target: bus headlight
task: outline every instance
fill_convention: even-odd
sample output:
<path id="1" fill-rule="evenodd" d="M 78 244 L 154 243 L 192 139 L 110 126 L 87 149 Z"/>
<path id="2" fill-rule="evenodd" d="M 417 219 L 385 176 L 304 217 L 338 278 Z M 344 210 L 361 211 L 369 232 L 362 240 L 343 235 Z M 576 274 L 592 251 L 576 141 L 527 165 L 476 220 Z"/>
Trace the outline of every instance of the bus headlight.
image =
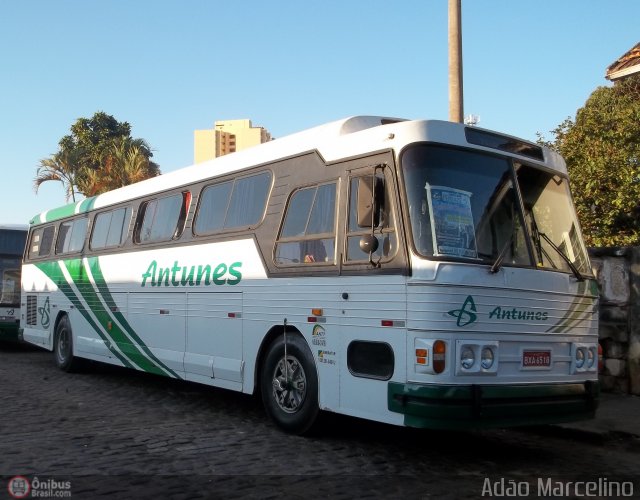
<path id="1" fill-rule="evenodd" d="M 595 348 L 591 348 L 587 350 L 587 368 L 590 369 L 594 367 L 596 357 Z"/>
<path id="2" fill-rule="evenodd" d="M 493 366 L 494 360 L 494 355 L 493 351 L 491 347 L 486 346 L 482 348 L 481 357 L 481 366 L 483 370 L 489 370 Z"/>
<path id="3" fill-rule="evenodd" d="M 585 361 L 585 350 L 582 348 L 578 348 L 575 352 L 575 365 L 577 369 L 581 369 L 584 365 Z"/>
<path id="4" fill-rule="evenodd" d="M 461 355 L 460 360 L 461 366 L 466 370 L 471 369 L 475 363 L 475 355 L 471 346 L 464 346 L 461 351 Z"/>
<path id="5" fill-rule="evenodd" d="M 571 373 L 577 373 L 596 372 L 598 368 L 598 344 L 584 343 L 574 343 L 572 346 L 572 358 Z"/>
<path id="6" fill-rule="evenodd" d="M 456 358 L 458 361 L 455 370 L 455 375 L 466 376 L 472 376 L 476 375 L 483 376 L 489 376 L 496 375 L 498 371 L 499 359 L 499 341 L 470 340 L 456 340 Z"/>

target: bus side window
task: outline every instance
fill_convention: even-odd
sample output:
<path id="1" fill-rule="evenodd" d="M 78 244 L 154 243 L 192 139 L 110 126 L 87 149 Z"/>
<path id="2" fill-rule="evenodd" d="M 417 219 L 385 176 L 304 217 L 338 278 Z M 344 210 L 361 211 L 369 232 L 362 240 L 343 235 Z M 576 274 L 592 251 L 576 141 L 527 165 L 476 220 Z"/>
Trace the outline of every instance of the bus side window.
<path id="1" fill-rule="evenodd" d="M 131 207 L 126 207 L 98 214 L 95 219 L 90 244 L 90 249 L 95 250 L 120 246 L 126 238 L 131 215 Z"/>
<path id="2" fill-rule="evenodd" d="M 35 258 L 47 256 L 50 254 L 51 249 L 55 233 L 55 226 L 51 225 L 44 228 L 35 229 L 32 234 L 30 242 L 29 254 L 29 258 Z"/>
<path id="3" fill-rule="evenodd" d="M 335 219 L 336 183 L 331 183 L 300 189 L 294 192 L 290 199 L 279 238 L 276 244 L 275 255 L 276 264 L 281 265 L 324 263 L 335 263 Z"/>
<path id="4" fill-rule="evenodd" d="M 155 242 L 168 241 L 174 238 L 178 229 L 178 224 L 184 211 L 183 206 L 184 193 L 177 194 L 158 199 L 150 200 L 142 204 L 139 212 L 139 216 L 136 229 L 136 243 L 151 243 Z"/>
<path id="5" fill-rule="evenodd" d="M 59 227 L 56 245 L 56 254 L 79 252 L 83 249 L 86 234 L 88 219 L 85 217 L 82 218 L 61 223 Z"/>
<path id="6" fill-rule="evenodd" d="M 271 172 L 262 172 L 257 174 L 207 186 L 203 189 L 195 218 L 194 231 L 196 235 L 206 235 L 227 230 L 245 228 L 255 226 L 262 220 L 265 210 L 271 182 Z"/>

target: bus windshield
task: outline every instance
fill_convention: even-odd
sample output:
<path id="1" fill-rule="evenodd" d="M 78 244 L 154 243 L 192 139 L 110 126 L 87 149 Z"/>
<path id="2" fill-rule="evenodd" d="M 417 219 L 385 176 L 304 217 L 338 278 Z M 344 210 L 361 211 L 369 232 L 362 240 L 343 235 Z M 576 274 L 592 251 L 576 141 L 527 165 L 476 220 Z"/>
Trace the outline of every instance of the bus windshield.
<path id="1" fill-rule="evenodd" d="M 27 232 L 23 230 L 3 230 L 0 231 L 0 275 L 2 279 L 0 293 L 0 306 L 5 307 L 15 307 L 19 305 L 20 301 L 20 275 L 22 256 L 24 249 Z"/>
<path id="2" fill-rule="evenodd" d="M 418 254 L 427 257 L 466 259 L 491 264 L 494 271 L 502 265 L 534 267 L 572 272 L 581 280 L 582 274 L 591 274 L 586 253 L 571 201 L 567 178 L 520 163 L 513 164 L 509 158 L 441 146 L 420 144 L 405 151 L 402 157 L 402 169 L 406 186 L 408 207 L 414 246 Z"/>

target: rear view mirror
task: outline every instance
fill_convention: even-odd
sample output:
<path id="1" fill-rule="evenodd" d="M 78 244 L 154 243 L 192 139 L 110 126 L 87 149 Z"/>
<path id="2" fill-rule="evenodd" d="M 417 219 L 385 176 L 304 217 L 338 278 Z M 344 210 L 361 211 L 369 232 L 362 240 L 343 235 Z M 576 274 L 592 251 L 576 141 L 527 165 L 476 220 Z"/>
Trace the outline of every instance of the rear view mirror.
<path id="1" fill-rule="evenodd" d="M 380 178 L 375 178 L 375 193 L 373 182 L 374 177 L 359 177 L 357 193 L 357 221 L 358 227 L 365 228 L 377 227 L 380 219 L 380 207 L 384 205 L 384 194 L 383 183 Z"/>

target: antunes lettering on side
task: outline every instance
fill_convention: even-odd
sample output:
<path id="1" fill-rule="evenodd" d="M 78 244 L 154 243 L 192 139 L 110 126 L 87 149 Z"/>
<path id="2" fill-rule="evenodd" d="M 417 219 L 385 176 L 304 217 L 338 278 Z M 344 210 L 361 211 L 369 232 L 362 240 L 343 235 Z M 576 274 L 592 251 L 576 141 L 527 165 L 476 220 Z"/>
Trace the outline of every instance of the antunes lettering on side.
<path id="1" fill-rule="evenodd" d="M 181 265 L 178 261 L 174 261 L 173 265 L 169 267 L 159 266 L 157 262 L 153 260 L 142 275 L 141 287 L 145 287 L 149 282 L 151 287 L 162 286 L 171 286 L 175 287 L 188 286 L 199 286 L 203 284 L 207 286 L 214 285 L 237 285 L 242 279 L 242 275 L 240 269 L 242 266 L 242 262 L 235 262 L 230 264 L 220 263 L 216 265 L 205 264 L 193 265 Z"/>

